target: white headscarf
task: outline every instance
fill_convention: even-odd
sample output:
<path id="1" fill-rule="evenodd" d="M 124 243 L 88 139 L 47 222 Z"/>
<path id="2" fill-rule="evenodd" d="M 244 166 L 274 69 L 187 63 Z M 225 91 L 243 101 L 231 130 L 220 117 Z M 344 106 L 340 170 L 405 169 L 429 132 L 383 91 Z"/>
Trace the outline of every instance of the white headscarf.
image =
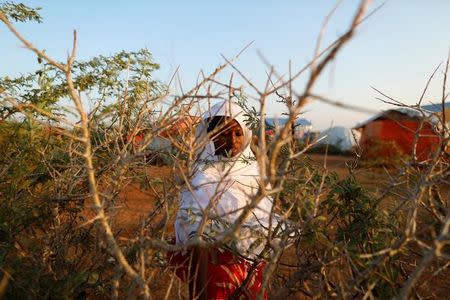
<path id="1" fill-rule="evenodd" d="M 234 223 L 242 212 L 243 208 L 249 204 L 259 188 L 259 170 L 257 162 L 250 148 L 252 137 L 252 132 L 246 125 L 244 121 L 244 112 L 238 104 L 230 101 L 224 101 L 215 105 L 203 115 L 203 122 L 197 130 L 197 138 L 207 142 L 205 147 L 198 152 L 199 161 L 195 167 L 195 171 L 190 182 L 191 187 L 184 190 L 181 195 L 180 205 L 175 224 L 176 236 L 177 243 L 181 244 L 197 233 L 203 217 L 203 212 L 208 206 L 212 200 L 214 204 L 211 208 L 209 213 L 215 215 L 206 224 L 203 237 L 213 237 Z M 264 197 L 243 224 L 236 240 L 231 246 L 242 255 L 253 258 L 263 250 L 269 224 L 269 217 L 274 203 L 270 197 Z M 207 129 L 207 121 L 216 116 L 223 116 L 236 120 L 242 128 L 244 140 L 242 152 L 235 157 L 227 158 L 215 154 L 214 142 L 208 138 Z M 277 221 L 274 217 L 272 221 L 272 227 L 276 227 Z"/>

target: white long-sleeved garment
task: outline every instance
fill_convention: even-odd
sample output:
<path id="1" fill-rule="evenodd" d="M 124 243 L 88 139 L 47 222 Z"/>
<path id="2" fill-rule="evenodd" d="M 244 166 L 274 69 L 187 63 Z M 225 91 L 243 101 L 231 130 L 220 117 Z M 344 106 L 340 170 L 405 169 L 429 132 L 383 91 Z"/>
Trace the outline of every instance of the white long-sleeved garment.
<path id="1" fill-rule="evenodd" d="M 244 135 L 243 149 L 240 154 L 232 158 L 227 158 L 215 155 L 214 144 L 210 139 L 199 154 L 199 161 L 195 168 L 190 184 L 190 188 L 186 188 L 181 194 L 180 203 L 175 225 L 177 243 L 182 244 L 198 232 L 203 216 L 203 212 L 209 207 L 209 220 L 204 228 L 203 235 L 213 238 L 231 226 L 240 215 L 245 207 L 251 202 L 259 187 L 259 170 L 257 162 L 250 148 L 252 136 L 251 130 L 246 126 L 242 109 L 236 104 L 226 100 L 215 105 L 202 117 L 204 121 L 197 131 L 197 139 L 208 139 L 205 125 L 208 119 L 217 116 L 225 116 L 236 120 L 242 128 Z M 253 258 L 263 250 L 265 238 L 268 232 L 270 222 L 273 229 L 277 224 L 277 218 L 269 220 L 273 204 L 273 200 L 269 197 L 264 197 L 244 222 L 238 233 L 237 237 L 231 246 L 243 256 Z"/>

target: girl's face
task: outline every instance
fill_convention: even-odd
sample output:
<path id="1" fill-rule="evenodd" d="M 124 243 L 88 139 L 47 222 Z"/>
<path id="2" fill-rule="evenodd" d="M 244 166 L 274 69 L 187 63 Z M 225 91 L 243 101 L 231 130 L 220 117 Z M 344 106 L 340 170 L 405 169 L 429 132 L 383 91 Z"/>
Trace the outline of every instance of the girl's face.
<path id="1" fill-rule="evenodd" d="M 233 157 L 238 155 L 242 150 L 243 145 L 244 141 L 244 134 L 242 128 L 236 120 L 231 120 L 225 124 L 220 126 L 218 133 L 212 137 L 216 151 L 216 155 L 221 155 L 227 157 Z"/>

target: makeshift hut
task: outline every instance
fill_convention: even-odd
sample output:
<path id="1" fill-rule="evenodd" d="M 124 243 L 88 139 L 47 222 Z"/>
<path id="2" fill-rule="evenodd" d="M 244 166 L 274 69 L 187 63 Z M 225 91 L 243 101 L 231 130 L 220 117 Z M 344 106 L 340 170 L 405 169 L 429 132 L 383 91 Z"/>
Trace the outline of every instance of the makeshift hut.
<path id="1" fill-rule="evenodd" d="M 430 158 L 439 146 L 440 138 L 436 131 L 439 126 L 439 112 L 436 105 L 422 107 L 421 111 L 409 108 L 400 108 L 387 110 L 379 113 L 365 121 L 356 125 L 354 128 L 361 132 L 360 144 L 363 151 L 363 156 L 367 158 L 377 159 L 379 158 L 385 160 L 400 156 L 409 156 L 415 154 L 419 161 L 423 161 Z"/>
<path id="2" fill-rule="evenodd" d="M 176 149 L 179 149 L 185 147 L 184 143 L 187 137 L 193 134 L 196 126 L 200 119 L 195 116 L 186 116 L 174 120 L 174 122 L 168 126 L 168 128 L 157 135 L 152 137 L 151 142 L 147 148 L 149 150 L 160 152 L 172 152 Z M 152 129 L 150 128 L 143 128 L 139 130 L 139 133 L 134 136 L 133 141 L 136 146 L 142 143 L 146 134 Z M 131 136 L 127 137 L 131 139 Z M 154 124 L 157 126 L 159 124 Z"/>
<path id="3" fill-rule="evenodd" d="M 185 143 L 188 136 L 193 136 L 194 131 L 196 126 L 199 122 L 200 118 L 193 116 L 187 116 L 176 119 L 171 126 L 152 139 L 152 143 L 149 145 L 149 149 L 157 151 L 167 152 L 171 152 L 177 149 L 185 148 L 186 147 Z"/>
<path id="4" fill-rule="evenodd" d="M 303 138 L 312 130 L 312 126 L 311 122 L 305 119 L 301 118 L 297 118 L 294 123 L 294 138 L 298 139 L 302 139 Z M 281 127 L 285 125 L 288 121 L 289 119 L 285 117 L 286 118 L 266 118 L 265 121 L 266 130 L 266 134 L 270 136 L 274 134 L 277 127 Z"/>
<path id="5" fill-rule="evenodd" d="M 437 103 L 433 104 L 430 104 L 422 106 L 422 109 L 431 114 L 435 114 L 442 119 L 446 121 L 447 128 L 449 128 L 450 122 L 450 103 L 444 103 L 444 105 L 441 104 L 443 103 Z"/>
<path id="6" fill-rule="evenodd" d="M 346 152 L 351 150 L 356 144 L 360 134 L 354 132 L 349 128 L 344 127 L 340 126 L 335 126 L 337 127 L 332 127 L 325 130 L 320 133 L 318 137 L 316 147 L 321 147 L 325 145 L 330 145 L 340 152 Z"/>

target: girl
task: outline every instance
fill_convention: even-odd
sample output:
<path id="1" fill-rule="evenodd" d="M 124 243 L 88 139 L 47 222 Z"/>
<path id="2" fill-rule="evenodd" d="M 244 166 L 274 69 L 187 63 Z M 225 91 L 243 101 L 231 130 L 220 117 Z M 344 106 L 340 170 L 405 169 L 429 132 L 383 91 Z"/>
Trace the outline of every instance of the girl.
<path id="1" fill-rule="evenodd" d="M 206 141 L 204 148 L 200 149 L 189 186 L 181 194 L 179 209 L 175 223 L 176 243 L 182 244 L 194 237 L 201 237 L 205 240 L 213 240 L 229 229 L 258 192 L 259 184 L 259 171 L 257 162 L 250 148 L 252 133 L 244 122 L 244 113 L 238 104 L 226 100 L 215 105 L 203 116 L 203 120 L 197 131 L 197 140 Z M 246 219 L 230 243 L 223 247 L 210 249 L 195 248 L 187 253 L 178 253 L 172 256 L 171 264 L 177 266 L 176 274 L 189 281 L 190 297 L 200 299 L 229 299 L 230 297 L 238 299 L 255 299 L 260 290 L 265 262 L 255 263 L 251 262 L 264 250 L 269 226 L 275 227 L 277 223 L 276 218 L 270 218 L 273 204 L 271 198 L 264 197 Z"/>

